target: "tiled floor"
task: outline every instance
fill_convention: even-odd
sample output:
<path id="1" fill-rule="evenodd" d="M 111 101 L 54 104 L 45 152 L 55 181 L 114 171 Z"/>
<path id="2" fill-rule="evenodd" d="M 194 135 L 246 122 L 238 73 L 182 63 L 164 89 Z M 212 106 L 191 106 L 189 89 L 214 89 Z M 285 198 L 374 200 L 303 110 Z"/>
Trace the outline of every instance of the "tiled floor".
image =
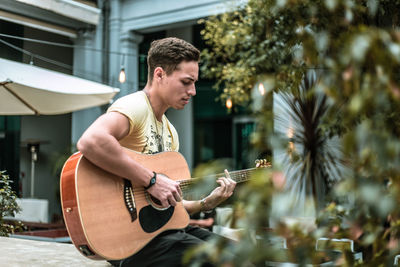
<path id="1" fill-rule="evenodd" d="M 81 255 L 75 247 L 74 245 L 61 243 L 41 241 L 36 241 L 16 238 L 0 237 L 0 266 L 20 267 L 33 266 L 31 267 L 75 266 L 89 266 L 110 267 L 111 265 L 105 261 L 97 261 L 91 260 Z"/>

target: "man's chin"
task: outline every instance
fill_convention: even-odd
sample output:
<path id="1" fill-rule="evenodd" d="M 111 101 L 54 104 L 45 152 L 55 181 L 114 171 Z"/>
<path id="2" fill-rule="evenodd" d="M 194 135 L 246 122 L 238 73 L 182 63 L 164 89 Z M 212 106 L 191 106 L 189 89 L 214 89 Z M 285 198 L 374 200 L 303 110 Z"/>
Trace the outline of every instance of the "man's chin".
<path id="1" fill-rule="evenodd" d="M 179 104 L 173 107 L 173 108 L 177 110 L 181 110 L 185 108 L 186 104 Z"/>

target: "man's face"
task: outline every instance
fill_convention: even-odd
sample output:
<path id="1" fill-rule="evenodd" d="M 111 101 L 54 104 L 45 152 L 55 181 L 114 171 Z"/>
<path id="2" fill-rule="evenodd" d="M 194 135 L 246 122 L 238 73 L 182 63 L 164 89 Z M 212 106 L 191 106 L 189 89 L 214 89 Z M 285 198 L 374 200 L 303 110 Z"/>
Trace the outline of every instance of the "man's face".
<path id="1" fill-rule="evenodd" d="M 199 72 L 198 62 L 192 61 L 185 61 L 180 63 L 175 71 L 168 76 L 164 73 L 164 77 L 161 84 L 162 88 L 161 89 L 164 101 L 168 106 L 177 109 L 183 109 L 186 104 L 188 104 L 192 96 L 196 95 L 195 83 L 198 79 L 198 70 Z"/>

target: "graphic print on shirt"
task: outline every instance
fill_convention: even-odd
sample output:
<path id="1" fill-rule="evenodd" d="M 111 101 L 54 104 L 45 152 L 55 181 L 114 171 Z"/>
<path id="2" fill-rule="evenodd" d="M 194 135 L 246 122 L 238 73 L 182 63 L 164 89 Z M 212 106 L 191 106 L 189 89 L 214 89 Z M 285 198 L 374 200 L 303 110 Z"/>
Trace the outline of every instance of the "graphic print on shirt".
<path id="1" fill-rule="evenodd" d="M 163 146 L 163 139 L 161 135 L 156 132 L 154 125 L 150 125 L 150 133 L 149 133 L 145 136 L 146 140 L 146 144 L 143 148 L 142 153 L 149 154 L 155 154 L 164 151 L 171 151 L 172 145 L 172 137 L 170 133 L 168 133 L 167 138 Z"/>

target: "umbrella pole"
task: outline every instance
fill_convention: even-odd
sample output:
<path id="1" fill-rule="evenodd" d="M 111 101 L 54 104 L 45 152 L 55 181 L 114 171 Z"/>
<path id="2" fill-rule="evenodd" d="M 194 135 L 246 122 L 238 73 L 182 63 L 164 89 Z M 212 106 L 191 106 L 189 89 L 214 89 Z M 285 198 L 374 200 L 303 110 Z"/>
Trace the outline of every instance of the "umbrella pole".
<path id="1" fill-rule="evenodd" d="M 32 199 L 34 196 L 34 184 L 35 166 L 35 162 L 37 161 L 37 157 L 36 146 L 32 145 L 30 149 L 31 153 L 31 186 L 30 195 Z"/>

